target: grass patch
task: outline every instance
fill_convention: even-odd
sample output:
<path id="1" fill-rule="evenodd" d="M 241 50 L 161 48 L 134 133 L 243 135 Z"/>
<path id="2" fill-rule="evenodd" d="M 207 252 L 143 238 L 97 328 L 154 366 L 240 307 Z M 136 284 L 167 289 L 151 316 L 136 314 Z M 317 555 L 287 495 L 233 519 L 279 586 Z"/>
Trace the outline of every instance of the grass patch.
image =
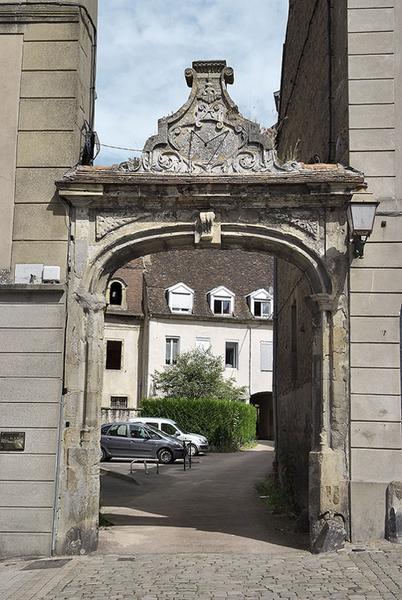
<path id="1" fill-rule="evenodd" d="M 292 518 L 295 518 L 298 512 L 297 507 L 293 499 L 283 490 L 275 477 L 271 475 L 262 480 L 257 482 L 255 487 L 261 499 L 269 508 L 273 514 L 278 514 L 285 515 Z"/>

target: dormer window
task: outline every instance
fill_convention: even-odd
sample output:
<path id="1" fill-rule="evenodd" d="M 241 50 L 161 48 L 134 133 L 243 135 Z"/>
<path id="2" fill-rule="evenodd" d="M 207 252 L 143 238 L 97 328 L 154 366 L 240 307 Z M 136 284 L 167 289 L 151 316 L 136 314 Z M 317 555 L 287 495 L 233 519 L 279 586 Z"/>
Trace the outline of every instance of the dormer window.
<path id="1" fill-rule="evenodd" d="M 251 313 L 257 318 L 266 319 L 271 319 L 273 312 L 273 297 L 266 289 L 260 289 L 253 292 L 247 296 L 247 299 Z"/>
<path id="2" fill-rule="evenodd" d="M 126 285 L 122 281 L 118 280 L 112 280 L 109 285 L 107 289 L 107 302 L 110 306 L 115 307 L 126 308 Z"/>
<path id="3" fill-rule="evenodd" d="M 166 290 L 168 303 L 170 309 L 172 313 L 192 313 L 193 307 L 194 290 L 189 287 L 183 283 L 177 283 L 176 285 L 172 286 Z"/>
<path id="4" fill-rule="evenodd" d="M 221 286 L 209 292 L 209 303 L 211 311 L 216 315 L 221 315 L 228 316 L 233 315 L 234 311 L 234 294 L 229 290 L 223 286 Z"/>

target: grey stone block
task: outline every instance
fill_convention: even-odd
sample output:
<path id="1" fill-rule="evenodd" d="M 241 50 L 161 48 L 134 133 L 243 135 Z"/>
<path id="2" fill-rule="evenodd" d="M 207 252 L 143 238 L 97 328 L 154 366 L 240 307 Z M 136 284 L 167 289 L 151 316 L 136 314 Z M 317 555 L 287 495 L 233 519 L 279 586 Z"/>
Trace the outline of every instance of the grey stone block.
<path id="1" fill-rule="evenodd" d="M 0 507 L 0 532 L 8 532 L 12 531 L 17 532 L 50 533 L 52 529 L 53 508 L 41 508 L 37 507 L 33 508 L 23 507 Z"/>
<path id="2" fill-rule="evenodd" d="M 19 354 L 0 354 L 0 373 L 2 377 L 61 377 L 62 373 L 62 354 L 51 354 L 39 353 L 35 354 L 29 353 L 21 353 Z"/>
<path id="3" fill-rule="evenodd" d="M 59 420 L 59 405 L 55 403 L 50 404 L 38 403 L 29 404 L 21 403 L 0 403 L 0 422 L 2 428 L 14 428 L 19 427 L 23 429 L 28 428 L 43 428 L 50 427 L 57 428 Z M 53 434 L 49 439 L 52 443 L 51 453 L 55 451 L 55 439 Z"/>
<path id="4" fill-rule="evenodd" d="M 351 316 L 399 316 L 401 302 L 399 294 L 391 294 L 369 293 L 371 294 L 353 292 L 351 295 Z M 384 255 L 377 257 L 377 262 L 386 262 L 386 256 L 384 256 L 386 249 L 384 247 Z M 394 252 L 400 252 L 399 244 L 395 244 Z M 399 262 L 402 258 L 402 253 L 400 257 L 394 257 L 395 262 Z M 373 261 L 366 256 L 367 263 L 372 265 Z M 368 248 L 367 244 L 365 250 L 365 256 Z M 374 266 L 382 266 L 378 264 Z M 373 251 L 371 254 L 374 255 Z M 363 260 L 358 262 L 363 262 Z"/>
<path id="5" fill-rule="evenodd" d="M 377 292 L 402 292 L 402 269 L 387 269 L 351 268 L 351 290 L 354 292 L 364 292 L 368 293 Z M 387 339 L 382 341 L 391 341 Z M 393 341 L 399 341 L 397 339 Z"/>
<path id="6" fill-rule="evenodd" d="M 68 220 L 66 216 L 66 208 L 58 200 L 54 200 L 50 206 L 47 204 L 30 204 L 16 205 L 14 215 L 14 240 L 45 240 L 60 241 L 68 239 Z"/>
<path id="7" fill-rule="evenodd" d="M 362 449 L 354 447 L 351 451 L 351 476 L 353 481 L 382 483 L 389 484 L 387 483 L 394 480 L 402 473 L 402 452 L 398 450 Z"/>
<path id="8" fill-rule="evenodd" d="M 364 422 L 351 422 L 351 447 L 380 448 L 401 449 L 402 445 L 401 430 L 401 423 L 390 423 Z"/>
<path id="9" fill-rule="evenodd" d="M 78 161 L 79 155 L 79 137 L 77 133 L 66 131 L 67 132 L 45 131 L 20 131 L 18 138 L 17 167 L 64 167 L 66 170 Z"/>
<path id="10" fill-rule="evenodd" d="M 0 378 L 0 402 L 4 402 L 8 406 L 12 403 L 41 403 L 59 403 L 61 400 L 61 379 L 48 379 L 44 378 L 38 379 L 24 377 L 22 378 Z"/>
<path id="11" fill-rule="evenodd" d="M 17 454 L 7 453 L 0 453 L 0 481 L 15 481 L 16 472 L 18 475 L 18 480 L 22 481 L 26 480 L 31 481 L 43 481 L 52 482 L 55 478 L 55 473 L 56 457 L 53 455 L 28 455 L 23 453 Z"/>
<path id="12" fill-rule="evenodd" d="M 16 172 L 16 203 L 49 203 L 56 194 L 56 190 L 55 181 L 60 180 L 66 171 L 66 168 L 18 168 Z"/>
<path id="13" fill-rule="evenodd" d="M 20 103 L 19 124 L 19 131 L 25 131 L 54 130 L 58 131 L 62 130 L 73 131 L 77 120 L 77 108 L 75 99 L 55 98 L 29 98 L 27 99 L 21 99 Z"/>
<path id="14" fill-rule="evenodd" d="M 370 150 L 374 151 L 383 150 L 395 150 L 395 133 L 394 129 L 365 129 L 361 130 L 355 129 L 350 131 L 349 137 L 350 141 L 350 151 L 365 151 Z"/>
<path id="15" fill-rule="evenodd" d="M 27 507 L 43 507 L 52 508 L 54 500 L 54 482 L 40 482 L 6 481 L 2 481 L 0 488 L 0 506 Z"/>
<path id="16" fill-rule="evenodd" d="M 349 104 L 393 104 L 395 95 L 394 92 L 394 78 L 387 80 L 357 80 L 349 81 Z"/>
<path id="17" fill-rule="evenodd" d="M 63 348 L 63 329 L 0 329 L 0 354 L 6 352 L 62 352 Z"/>
<path id="18" fill-rule="evenodd" d="M 400 348 L 398 344 L 363 343 L 351 343 L 351 366 L 354 367 L 379 368 L 385 367 L 386 368 L 398 368 L 400 364 Z"/>
<path id="19" fill-rule="evenodd" d="M 370 129 L 375 128 L 391 128 L 395 126 L 395 121 L 394 106 L 392 105 L 381 104 L 377 105 L 349 105 L 349 124 L 351 129 L 359 129 L 366 128 Z"/>
<path id="20" fill-rule="evenodd" d="M 38 556 L 50 556 L 51 552 L 51 533 L 2 533 L 1 538 L 0 553 L 0 557 L 4 558 L 11 557 Z"/>
<path id="21" fill-rule="evenodd" d="M 41 328 L 62 328 L 64 323 L 64 305 L 49 305 L 15 304 L 0 304 L 0 328 Z"/>
<path id="22" fill-rule="evenodd" d="M 394 54 L 385 54 L 383 55 L 367 55 L 359 56 L 355 55 L 349 56 L 349 77 L 352 79 L 371 79 L 392 78 L 394 75 Z M 385 34 L 376 34 L 380 36 Z"/>
<path id="23" fill-rule="evenodd" d="M 63 41 L 72 40 L 78 40 L 79 32 L 79 22 L 67 23 L 59 22 L 55 24 L 54 22 L 50 22 L 46 23 L 30 23 L 25 26 L 24 33 L 24 41 L 44 41 L 59 40 Z"/>
<path id="24" fill-rule="evenodd" d="M 24 70 L 75 70 L 77 66 L 78 50 L 78 43 L 73 41 L 33 42 L 24 42 L 23 67 Z"/>
<path id="25" fill-rule="evenodd" d="M 392 54 L 394 51 L 394 37 L 393 32 L 373 32 L 367 33 L 364 32 L 360 33 L 351 33 L 348 37 L 348 53 L 361 55 L 366 54 L 370 55 L 377 54 Z M 350 70 L 348 75 L 352 78 L 355 77 L 354 72 Z M 370 73 L 370 77 L 376 78 L 375 73 Z M 353 64 L 349 61 L 349 67 Z M 393 77 L 393 72 L 390 76 Z"/>
<path id="26" fill-rule="evenodd" d="M 372 9 L 363 7 L 360 11 L 359 8 L 348 11 L 348 33 L 359 32 L 388 31 L 392 31 L 394 28 L 394 12 L 392 8 L 374 8 Z"/>
<path id="27" fill-rule="evenodd" d="M 379 395 L 365 395 L 351 394 L 351 419 L 357 421 L 377 421 L 400 422 L 401 418 L 401 412 L 400 397 L 397 395 L 393 396 Z"/>
<path id="28" fill-rule="evenodd" d="M 351 392 L 359 395 L 372 394 L 396 395 L 400 393 L 400 374 L 399 369 L 364 369 L 355 367 L 351 367 Z"/>
<path id="29" fill-rule="evenodd" d="M 350 165 L 370 176 L 395 176 L 395 153 L 392 151 L 380 151 L 382 152 L 374 151 L 368 152 L 350 151 Z"/>
<path id="30" fill-rule="evenodd" d="M 68 98 L 76 97 L 78 81 L 76 71 L 23 71 L 21 75 L 21 98 L 38 98 L 42 97 L 49 98 L 61 97 Z"/>

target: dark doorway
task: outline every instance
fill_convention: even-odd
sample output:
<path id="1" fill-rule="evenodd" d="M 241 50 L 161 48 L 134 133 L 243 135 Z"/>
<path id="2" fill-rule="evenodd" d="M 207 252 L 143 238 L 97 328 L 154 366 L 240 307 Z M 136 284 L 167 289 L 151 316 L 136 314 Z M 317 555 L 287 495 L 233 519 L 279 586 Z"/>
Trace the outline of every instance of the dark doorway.
<path id="1" fill-rule="evenodd" d="M 251 395 L 250 402 L 257 408 L 257 439 L 274 440 L 274 429 L 273 406 L 272 392 L 262 392 Z"/>

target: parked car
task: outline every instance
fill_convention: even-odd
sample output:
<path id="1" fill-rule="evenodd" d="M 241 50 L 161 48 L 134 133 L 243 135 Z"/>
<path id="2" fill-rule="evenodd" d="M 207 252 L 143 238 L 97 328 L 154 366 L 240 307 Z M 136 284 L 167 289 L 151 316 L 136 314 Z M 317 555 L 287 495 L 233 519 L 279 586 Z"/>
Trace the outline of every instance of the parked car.
<path id="1" fill-rule="evenodd" d="M 101 427 L 101 445 L 102 461 L 109 460 L 114 457 L 125 458 L 149 458 L 156 459 L 165 464 L 174 462 L 177 458 L 184 458 L 186 451 L 181 442 L 146 426 L 142 423 L 132 422 L 115 422 Z"/>
<path id="2" fill-rule="evenodd" d="M 208 452 L 209 447 L 207 438 L 198 434 L 192 433 L 187 433 L 182 430 L 175 421 L 169 419 L 150 417 L 139 417 L 131 420 L 132 421 L 143 423 L 161 431 L 162 432 L 181 441 L 185 441 L 188 445 L 191 455 L 196 455 L 200 452 Z"/>

